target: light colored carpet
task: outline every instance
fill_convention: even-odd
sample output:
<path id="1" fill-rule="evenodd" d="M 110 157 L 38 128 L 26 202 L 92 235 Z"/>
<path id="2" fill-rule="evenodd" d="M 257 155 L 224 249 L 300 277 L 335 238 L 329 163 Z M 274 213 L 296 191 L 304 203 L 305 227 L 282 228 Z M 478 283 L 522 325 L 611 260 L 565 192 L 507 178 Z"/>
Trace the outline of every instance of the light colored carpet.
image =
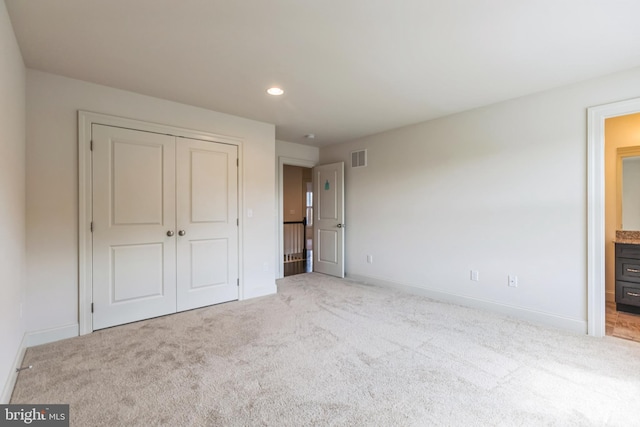
<path id="1" fill-rule="evenodd" d="M 615 338 L 594 339 L 539 326 L 490 313 L 433 301 L 422 297 L 311 273 L 280 279 L 278 295 L 215 306 L 100 331 L 93 334 L 28 349 L 24 364 L 32 364 L 34 369 L 20 372 L 11 403 L 70 403 L 72 426 L 136 426 L 159 425 L 182 426 L 255 426 L 350 425 L 393 426 L 457 425 L 472 426 L 539 426 L 640 425 L 640 344 Z"/>

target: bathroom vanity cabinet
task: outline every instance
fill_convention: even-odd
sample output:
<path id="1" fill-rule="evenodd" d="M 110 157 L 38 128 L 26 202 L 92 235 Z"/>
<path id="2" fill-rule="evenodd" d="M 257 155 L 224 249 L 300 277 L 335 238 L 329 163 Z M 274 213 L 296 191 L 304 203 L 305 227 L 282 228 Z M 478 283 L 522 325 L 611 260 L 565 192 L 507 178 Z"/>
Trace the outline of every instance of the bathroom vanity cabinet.
<path id="1" fill-rule="evenodd" d="M 616 270 L 615 277 L 615 297 L 617 310 L 635 313 L 640 313 L 640 244 L 615 243 L 615 266 Z"/>

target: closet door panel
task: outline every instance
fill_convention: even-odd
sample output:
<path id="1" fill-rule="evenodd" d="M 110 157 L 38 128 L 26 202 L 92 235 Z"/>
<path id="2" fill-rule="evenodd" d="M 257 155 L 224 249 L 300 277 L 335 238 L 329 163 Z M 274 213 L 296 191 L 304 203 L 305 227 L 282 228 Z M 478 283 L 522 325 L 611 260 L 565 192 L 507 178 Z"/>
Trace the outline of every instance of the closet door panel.
<path id="1" fill-rule="evenodd" d="M 238 186 L 237 147 L 219 143 L 181 138 L 177 146 L 177 227 L 178 231 L 177 248 L 177 307 L 179 311 L 205 306 L 238 299 Z"/>
<path id="2" fill-rule="evenodd" d="M 92 125 L 93 150 L 92 154 L 93 232 L 93 330 L 176 312 L 176 237 L 166 235 L 175 231 L 175 138 L 165 135 L 101 125 Z"/>

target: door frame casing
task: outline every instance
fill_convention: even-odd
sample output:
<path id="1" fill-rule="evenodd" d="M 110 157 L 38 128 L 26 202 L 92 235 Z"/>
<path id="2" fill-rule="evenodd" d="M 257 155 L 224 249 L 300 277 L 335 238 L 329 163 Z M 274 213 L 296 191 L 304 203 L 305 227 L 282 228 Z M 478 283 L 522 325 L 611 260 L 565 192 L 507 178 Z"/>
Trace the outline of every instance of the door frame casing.
<path id="1" fill-rule="evenodd" d="M 243 222 L 240 214 L 243 210 L 243 186 L 242 182 L 243 172 L 243 138 L 217 134 L 109 115 L 79 110 L 78 115 L 78 310 L 79 332 L 81 336 L 93 332 L 91 306 L 93 298 L 92 283 L 93 279 L 92 258 L 92 242 L 91 223 L 93 215 L 92 210 L 92 170 L 91 151 L 90 147 L 93 124 L 97 124 L 201 140 L 237 146 L 239 163 L 238 170 L 238 215 L 239 219 L 238 234 L 238 246 L 239 300 L 244 299 L 243 260 Z"/>
<path id="2" fill-rule="evenodd" d="M 277 191 L 278 197 L 278 223 L 277 227 L 278 231 L 278 258 L 275 265 L 278 266 L 278 278 L 284 278 L 284 246 L 283 225 L 284 215 L 283 211 L 284 197 L 284 185 L 283 181 L 284 165 L 304 167 L 307 168 L 313 168 L 319 163 L 314 161 L 288 157 L 284 156 L 278 156 L 278 187 Z"/>
<path id="3" fill-rule="evenodd" d="M 587 327 L 589 335 L 600 337 L 605 336 L 605 304 L 606 300 L 605 269 L 605 178 L 604 170 L 605 152 L 605 119 L 632 114 L 640 112 L 640 98 L 626 100 L 588 108 L 587 149 L 588 162 L 587 169 L 587 309 Z"/>

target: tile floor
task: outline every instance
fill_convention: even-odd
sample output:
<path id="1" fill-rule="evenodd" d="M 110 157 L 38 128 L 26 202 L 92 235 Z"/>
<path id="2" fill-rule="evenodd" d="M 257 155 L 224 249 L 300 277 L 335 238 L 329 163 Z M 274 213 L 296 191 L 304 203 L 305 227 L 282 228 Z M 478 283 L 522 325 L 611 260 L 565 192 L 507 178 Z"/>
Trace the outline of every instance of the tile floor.
<path id="1" fill-rule="evenodd" d="M 616 311 L 616 306 L 614 301 L 606 301 L 606 335 L 609 335 L 635 341 L 640 342 L 640 315 Z"/>

